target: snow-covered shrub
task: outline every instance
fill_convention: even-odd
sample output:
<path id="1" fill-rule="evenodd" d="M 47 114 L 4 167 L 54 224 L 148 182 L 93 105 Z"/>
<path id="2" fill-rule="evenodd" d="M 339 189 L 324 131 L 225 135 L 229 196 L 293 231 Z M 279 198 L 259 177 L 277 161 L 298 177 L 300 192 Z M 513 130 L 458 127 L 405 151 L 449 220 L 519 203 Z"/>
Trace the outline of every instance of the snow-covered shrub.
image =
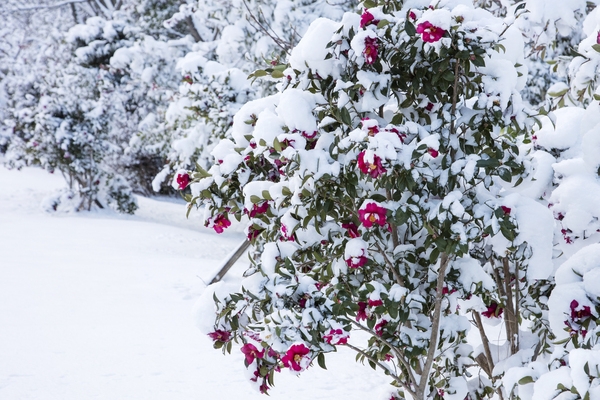
<path id="1" fill-rule="evenodd" d="M 523 190 L 536 191 L 535 166 L 521 149 L 528 148 L 529 119 L 519 93 L 525 86 L 526 75 L 519 72 L 523 64 L 523 39 L 513 24 L 465 1 L 387 3 L 378 7 L 367 1 L 361 14 L 348 13 L 338 22 L 322 18 L 315 21 L 291 53 L 287 69 L 279 69 L 280 93 L 246 103 L 234 117 L 231 139 L 222 139 L 211 152 L 216 163 L 207 171 L 197 166 L 195 173 L 177 172 L 176 186 L 191 187 L 190 204 L 206 204 L 206 224 L 220 233 L 231 224 L 230 219 L 248 217 L 247 238 L 265 250 L 248 272 L 239 293 L 215 295 L 217 318 L 212 336 L 216 346 L 231 352 L 233 341 L 241 342 L 252 380 L 265 393 L 273 383 L 274 373 L 284 367 L 298 374 L 315 361 L 324 366 L 324 355 L 339 345 L 353 349 L 359 358 L 392 377 L 393 398 L 432 399 L 476 399 L 510 395 L 515 384 L 506 385 L 502 378 L 514 368 L 522 368 L 547 349 L 547 325 L 536 323 L 536 315 L 544 311 L 548 279 L 552 273 L 552 212 L 512 188 L 523 181 Z M 494 323 L 504 322 L 505 338 L 499 342 L 490 341 Z M 354 340 L 354 331 L 366 332 L 369 340 Z M 480 336 L 476 349 L 467 335 Z"/>
<path id="2" fill-rule="evenodd" d="M 281 73 L 281 64 L 310 23 L 318 17 L 340 18 L 343 12 L 355 5 L 356 1 L 332 2 L 321 0 L 285 1 L 261 0 L 244 1 L 234 0 L 223 2 L 200 2 L 185 5 L 165 24 L 172 27 L 188 18 L 198 29 L 200 40 L 178 65 L 181 75 L 181 83 L 176 101 L 171 104 L 167 118 L 173 128 L 168 156 L 170 162 L 155 180 L 156 187 L 171 177 L 173 172 L 181 168 L 190 168 L 196 161 L 206 168 L 212 163 L 211 150 L 222 139 L 231 139 L 233 117 L 244 103 L 274 93 L 276 80 L 261 79 L 252 84 L 245 78 L 258 68 L 274 65 L 268 72 L 276 71 L 274 77 Z"/>

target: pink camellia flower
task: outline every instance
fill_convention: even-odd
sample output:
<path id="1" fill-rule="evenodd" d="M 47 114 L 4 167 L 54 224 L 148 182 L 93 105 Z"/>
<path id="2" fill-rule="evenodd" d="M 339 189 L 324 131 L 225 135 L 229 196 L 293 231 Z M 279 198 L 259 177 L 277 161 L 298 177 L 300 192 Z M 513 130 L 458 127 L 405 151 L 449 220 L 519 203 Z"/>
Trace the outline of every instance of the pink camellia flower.
<path id="1" fill-rule="evenodd" d="M 502 315 L 503 311 L 503 308 L 499 307 L 498 303 L 497 303 L 493 301 L 489 306 L 488 306 L 486 311 L 482 312 L 482 315 L 488 318 L 496 317 L 498 318 Z"/>
<path id="2" fill-rule="evenodd" d="M 378 177 L 387 171 L 382 165 L 382 162 L 380 157 L 376 155 L 373 155 L 373 162 L 371 163 L 365 160 L 365 150 L 358 154 L 358 166 L 362 173 L 370 175 L 374 179 Z"/>
<path id="3" fill-rule="evenodd" d="M 368 302 L 369 307 L 375 307 L 383 305 L 383 303 L 381 299 L 373 300 L 369 299 Z"/>
<path id="4" fill-rule="evenodd" d="M 598 45 L 599 43 L 600 45 L 600 30 L 597 35 L 596 41 Z"/>
<path id="5" fill-rule="evenodd" d="M 208 335 L 213 341 L 218 342 L 227 342 L 229 341 L 231 337 L 231 333 L 227 331 L 221 330 L 216 330 L 216 331 L 209 333 L 208 334 Z"/>
<path id="6" fill-rule="evenodd" d="M 388 321 L 384 319 L 383 319 L 378 323 L 376 324 L 374 328 L 375 332 L 378 336 L 382 336 L 384 327 L 388 324 Z"/>
<path id="7" fill-rule="evenodd" d="M 410 11 L 409 14 L 409 18 L 413 20 L 416 20 L 416 14 L 412 11 Z"/>
<path id="8" fill-rule="evenodd" d="M 280 231 L 282 232 L 282 237 L 279 239 L 282 241 L 294 241 L 294 234 L 289 232 L 288 228 L 284 225 L 282 223 Z"/>
<path id="9" fill-rule="evenodd" d="M 186 173 L 181 173 L 177 175 L 176 180 L 180 190 L 183 190 L 189 185 L 190 179 L 189 175 Z"/>
<path id="10" fill-rule="evenodd" d="M 349 337 L 346 332 L 341 329 L 331 329 L 329 333 L 328 334 L 323 336 L 324 341 L 329 344 L 334 345 L 338 345 L 347 344 L 348 339 Z"/>
<path id="11" fill-rule="evenodd" d="M 386 209 L 380 206 L 375 203 L 368 203 L 365 208 L 358 211 L 359 219 L 363 225 L 367 228 L 371 228 L 375 223 L 383 227 L 386 223 Z"/>
<path id="12" fill-rule="evenodd" d="M 304 357 L 311 351 L 303 344 L 296 344 L 291 346 L 289 350 L 286 353 L 281 359 L 285 367 L 287 367 L 295 371 L 301 371 L 302 367 L 300 364 Z"/>
<path id="13" fill-rule="evenodd" d="M 580 310 L 576 310 L 579 306 L 578 300 L 573 300 L 570 304 L 571 314 L 571 319 L 574 321 L 582 320 L 583 319 L 592 316 L 591 310 L 589 306 L 582 306 L 584 307 Z"/>
<path id="14" fill-rule="evenodd" d="M 505 215 L 510 215 L 511 211 L 512 211 L 511 208 L 505 206 L 501 206 L 501 208 Z"/>
<path id="15" fill-rule="evenodd" d="M 436 42 L 442 38 L 447 31 L 439 27 L 434 26 L 430 22 L 426 21 L 417 25 L 416 32 L 421 34 L 423 41 L 427 42 L 432 43 Z"/>
<path id="16" fill-rule="evenodd" d="M 357 269 L 363 266 L 367 263 L 368 260 L 363 251 L 363 255 L 362 255 L 358 257 L 351 257 L 345 260 L 349 268 Z"/>
<path id="17" fill-rule="evenodd" d="M 365 63 L 371 65 L 376 61 L 378 54 L 378 38 L 365 37 L 365 48 L 363 51 L 363 55 L 365 59 Z"/>
<path id="18" fill-rule="evenodd" d="M 252 208 L 250 211 L 246 210 L 245 211 L 249 216 L 250 218 L 254 218 L 256 215 L 265 213 L 268 209 L 269 205 L 267 201 L 264 202 L 260 204 L 262 205 L 254 204 L 253 204 Z"/>
<path id="19" fill-rule="evenodd" d="M 263 358 L 264 354 L 264 350 L 262 351 L 258 351 L 258 349 L 254 345 L 250 343 L 247 343 L 242 346 L 241 351 L 245 356 L 246 362 L 249 366 L 253 361 L 254 363 L 255 358 Z"/>
<path id="20" fill-rule="evenodd" d="M 357 312 L 356 320 L 359 321 L 368 319 L 367 312 L 366 314 L 367 303 L 365 302 L 358 302 L 358 305 L 359 309 Z"/>
<path id="21" fill-rule="evenodd" d="M 365 10 L 361 16 L 360 25 L 361 28 L 365 28 L 367 26 L 371 24 L 378 24 L 380 20 L 375 20 L 374 16 L 367 10 Z"/>
<path id="22" fill-rule="evenodd" d="M 428 153 L 429 153 L 431 157 L 436 158 L 437 158 L 439 154 L 438 150 L 432 148 L 428 148 Z"/>
<path id="23" fill-rule="evenodd" d="M 213 223 L 213 229 L 214 229 L 216 233 L 221 234 L 227 228 L 232 224 L 229 220 L 227 215 L 221 213 L 216 216 Z"/>
<path id="24" fill-rule="evenodd" d="M 360 235 L 358 231 L 358 227 L 354 223 L 350 222 L 351 223 L 344 223 L 342 224 L 342 228 L 346 229 L 348 234 L 351 238 L 355 238 L 360 237 Z"/>

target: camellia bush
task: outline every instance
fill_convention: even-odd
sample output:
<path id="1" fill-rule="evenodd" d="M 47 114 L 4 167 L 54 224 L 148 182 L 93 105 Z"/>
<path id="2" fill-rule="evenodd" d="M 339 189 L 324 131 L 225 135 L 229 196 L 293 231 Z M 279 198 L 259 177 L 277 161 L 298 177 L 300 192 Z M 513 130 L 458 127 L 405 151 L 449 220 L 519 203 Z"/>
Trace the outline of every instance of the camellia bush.
<path id="1" fill-rule="evenodd" d="M 526 49 L 521 19 L 528 12 L 518 5 L 494 14 L 467 1 L 365 1 L 359 13 L 348 13 L 338 22 L 322 18 L 315 21 L 292 51 L 286 68 L 282 68 L 278 94 L 248 102 L 234 116 L 231 139 L 222 139 L 211 152 L 215 163 L 209 170 L 179 171 L 173 183 L 186 190 L 189 207 L 203 206 L 207 225 L 221 234 L 234 219 L 247 221 L 247 239 L 259 249 L 237 293 L 212 290 L 216 319 L 210 336 L 225 353 L 240 345 L 251 380 L 263 394 L 273 386 L 276 373 L 286 368 L 296 375 L 315 364 L 325 368 L 325 355 L 343 346 L 357 353 L 357 359 L 390 377 L 390 399 L 593 399 L 599 395 L 598 292 L 593 283 L 599 270 L 598 215 L 593 199 L 598 187 L 598 105 L 590 102 L 598 95 L 592 70 L 596 64 L 599 21 L 595 10 L 585 17 L 583 39 L 564 82 L 574 94 L 584 93 L 584 106 L 561 109 L 552 114 L 532 109 L 520 94 L 528 91 Z"/>

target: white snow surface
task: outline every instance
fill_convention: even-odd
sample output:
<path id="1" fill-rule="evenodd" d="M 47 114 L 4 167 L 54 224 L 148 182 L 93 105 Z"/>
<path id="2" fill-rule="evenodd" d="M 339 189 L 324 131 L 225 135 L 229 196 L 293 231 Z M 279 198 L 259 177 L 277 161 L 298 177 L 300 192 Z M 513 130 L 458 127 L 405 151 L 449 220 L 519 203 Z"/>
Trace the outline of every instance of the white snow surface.
<path id="1" fill-rule="evenodd" d="M 123 216 L 108 212 L 69 214 L 47 214 L 40 209 L 41 200 L 54 190 L 64 186 L 62 178 L 37 169 L 10 171 L 0 168 L 0 399 L 76 400 L 81 399 L 158 399 L 162 400 L 209 399 L 308 399 L 349 400 L 389 398 L 388 380 L 381 374 L 354 362 L 354 354 L 344 349 L 327 356 L 327 372 L 314 364 L 298 378 L 286 370 L 276 376 L 270 398 L 260 394 L 247 382 L 242 353 L 235 346 L 231 356 L 226 357 L 212 347 L 212 341 L 193 325 L 212 324 L 212 315 L 193 315 L 194 304 L 205 290 L 205 284 L 219 268 L 222 261 L 244 239 L 243 227 L 235 224 L 220 236 L 205 227 L 194 213 L 186 221 L 184 204 L 173 200 L 138 198 L 140 208 L 135 216 Z M 240 260 L 225 278 L 224 285 L 238 286 L 246 264 Z"/>

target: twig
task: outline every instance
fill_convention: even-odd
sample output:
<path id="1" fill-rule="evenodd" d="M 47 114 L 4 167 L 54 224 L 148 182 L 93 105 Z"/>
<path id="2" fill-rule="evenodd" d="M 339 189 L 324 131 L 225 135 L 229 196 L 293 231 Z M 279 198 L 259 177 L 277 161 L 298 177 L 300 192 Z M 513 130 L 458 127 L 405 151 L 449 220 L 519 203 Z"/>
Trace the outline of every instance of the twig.
<path id="1" fill-rule="evenodd" d="M 436 295 L 432 325 L 432 331 L 426 360 L 421 377 L 418 390 L 420 395 L 419 398 L 425 398 L 425 391 L 435 356 L 435 352 L 437 348 L 438 344 L 439 329 L 441 316 L 441 309 L 443 297 L 443 292 L 444 282 L 446 274 L 446 270 L 450 260 L 447 254 L 444 251 L 441 255 L 440 267 L 438 271 L 437 285 L 436 290 Z"/>

